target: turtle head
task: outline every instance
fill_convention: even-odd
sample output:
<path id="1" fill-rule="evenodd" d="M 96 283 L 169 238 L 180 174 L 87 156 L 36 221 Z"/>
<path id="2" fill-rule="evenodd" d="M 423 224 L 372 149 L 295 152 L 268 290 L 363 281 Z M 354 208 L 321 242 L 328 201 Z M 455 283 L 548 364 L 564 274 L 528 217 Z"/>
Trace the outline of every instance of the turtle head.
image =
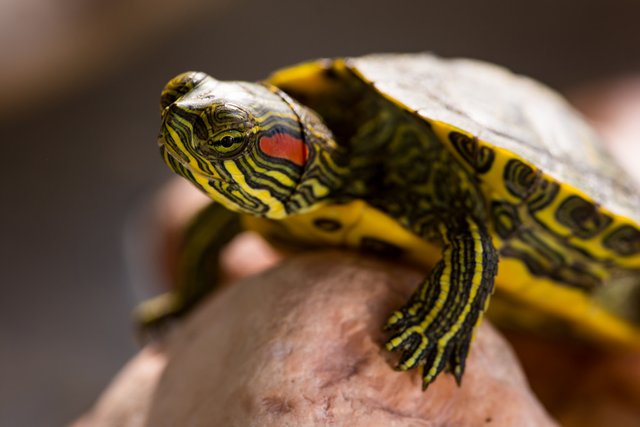
<path id="1" fill-rule="evenodd" d="M 315 136 L 311 137 L 309 120 L 303 108 L 281 91 L 268 85 L 242 82 L 220 82 L 203 73 L 189 72 L 175 77 L 165 87 L 161 96 L 161 109 L 162 121 L 159 143 L 164 160 L 171 169 L 189 180 L 213 199 L 232 210 L 270 218 L 281 218 L 293 212 L 298 212 L 315 203 L 309 196 L 303 197 L 300 193 L 313 160 L 324 141 L 317 142 Z M 331 140 L 331 134 L 326 131 L 326 139 Z"/>

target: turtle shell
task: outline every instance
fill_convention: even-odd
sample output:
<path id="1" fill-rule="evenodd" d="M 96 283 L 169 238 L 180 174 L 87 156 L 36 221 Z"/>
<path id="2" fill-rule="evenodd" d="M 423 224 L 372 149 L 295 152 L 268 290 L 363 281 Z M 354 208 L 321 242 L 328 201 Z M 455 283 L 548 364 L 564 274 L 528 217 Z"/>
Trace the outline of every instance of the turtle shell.
<path id="1" fill-rule="evenodd" d="M 324 91 L 320 70 L 348 70 L 398 107 L 406 110 L 429 123 L 441 140 L 450 142 L 455 155 L 474 170 L 488 199 L 504 201 L 516 207 L 526 203 L 531 217 L 579 249 L 606 263 L 627 268 L 640 268 L 640 198 L 631 179 L 613 159 L 596 133 L 562 97 L 544 85 L 529 78 L 515 74 L 502 67 L 480 61 L 467 59 L 444 59 L 428 53 L 415 54 L 377 54 L 356 58 L 316 61 L 276 72 L 269 80 L 276 85 L 288 89 L 320 92 Z M 496 218 L 497 234 L 504 238 L 506 233 L 500 233 L 500 219 Z"/>
<path id="2" fill-rule="evenodd" d="M 412 55 L 373 55 L 346 61 L 348 66 L 366 81 L 371 82 L 380 93 L 401 107 L 415 112 L 427 120 L 434 120 L 452 125 L 467 132 L 491 147 L 497 147 L 525 160 L 557 181 L 570 185 L 597 203 L 618 214 L 627 216 L 635 222 L 640 222 L 640 200 L 630 178 L 611 157 L 599 137 L 577 112 L 561 96 L 537 81 L 515 74 L 500 66 L 469 59 L 444 59 L 428 54 Z"/>

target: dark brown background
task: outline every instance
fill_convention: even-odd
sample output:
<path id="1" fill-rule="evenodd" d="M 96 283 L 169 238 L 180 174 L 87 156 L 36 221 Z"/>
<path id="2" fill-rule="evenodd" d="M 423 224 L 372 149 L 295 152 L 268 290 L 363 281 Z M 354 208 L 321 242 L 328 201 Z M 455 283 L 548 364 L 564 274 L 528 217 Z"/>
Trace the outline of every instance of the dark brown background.
<path id="1" fill-rule="evenodd" d="M 441 1 L 256 1 L 82 1 L 6 0 L 0 10 L 0 132 L 1 138 L 0 196 L 0 426 L 59 426 L 88 408 L 111 377 L 135 350 L 129 314 L 136 301 L 133 283 L 142 279 L 128 268 L 124 248 L 137 252 L 140 206 L 170 176 L 157 153 L 155 139 L 158 123 L 157 97 L 164 83 L 175 74 L 188 69 L 200 69 L 222 79 L 259 79 L 277 67 L 317 56 L 354 55 L 379 51 L 433 51 L 446 56 L 468 56 L 496 62 L 535 77 L 567 92 L 590 82 L 640 72 L 640 3 L 634 0 L 534 1 L 493 0 Z"/>

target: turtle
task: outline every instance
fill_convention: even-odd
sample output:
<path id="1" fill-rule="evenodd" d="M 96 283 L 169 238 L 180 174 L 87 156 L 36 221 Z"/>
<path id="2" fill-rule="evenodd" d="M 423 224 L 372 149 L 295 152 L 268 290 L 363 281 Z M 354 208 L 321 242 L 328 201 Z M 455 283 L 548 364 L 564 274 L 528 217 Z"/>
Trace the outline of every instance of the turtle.
<path id="1" fill-rule="evenodd" d="M 176 291 L 143 304 L 138 316 L 143 326 L 151 328 L 162 320 L 185 313 L 214 288 L 219 251 L 240 229 L 254 229 L 269 239 L 311 247 L 334 246 L 351 248 L 420 264 L 428 273 L 405 304 L 392 313 L 384 327 L 390 336 L 384 347 L 399 354 L 397 369 L 421 368 L 423 389 L 446 371 L 460 384 L 474 333 L 492 298 L 492 313 L 510 324 L 550 331 L 557 327 L 605 343 L 640 348 L 640 198 L 630 179 L 613 160 L 594 130 L 559 94 L 535 80 L 479 60 L 439 57 L 430 53 L 390 53 L 351 58 L 318 59 L 285 68 L 258 82 L 220 81 L 202 72 L 185 72 L 170 80 L 161 93 L 161 129 L 157 142 L 166 165 L 213 199 L 187 230 Z"/>

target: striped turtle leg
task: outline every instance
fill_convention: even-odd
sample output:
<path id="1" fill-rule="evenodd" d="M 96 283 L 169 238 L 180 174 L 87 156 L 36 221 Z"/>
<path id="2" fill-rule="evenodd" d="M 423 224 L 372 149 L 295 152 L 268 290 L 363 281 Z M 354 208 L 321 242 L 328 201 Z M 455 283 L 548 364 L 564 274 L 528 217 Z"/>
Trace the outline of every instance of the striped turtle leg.
<path id="1" fill-rule="evenodd" d="M 239 215 L 226 209 L 217 203 L 211 203 L 196 215 L 186 229 L 178 256 L 175 280 L 175 290 L 158 296 L 144 302 L 136 308 L 135 317 L 142 336 L 154 335 L 162 330 L 170 320 L 184 315 L 214 289 L 218 278 L 219 270 L 219 256 L 222 249 L 241 229 Z"/>
<path id="2" fill-rule="evenodd" d="M 426 279 L 404 307 L 392 314 L 385 328 L 394 332 L 394 336 L 385 344 L 389 351 L 403 350 L 397 369 L 404 370 L 423 365 L 423 388 L 427 387 L 447 366 L 460 384 L 473 332 L 487 304 L 493 289 L 494 279 L 497 272 L 498 254 L 485 227 L 471 218 L 442 224 L 442 235 L 444 243 L 443 258 L 434 268 L 430 276 Z"/>

